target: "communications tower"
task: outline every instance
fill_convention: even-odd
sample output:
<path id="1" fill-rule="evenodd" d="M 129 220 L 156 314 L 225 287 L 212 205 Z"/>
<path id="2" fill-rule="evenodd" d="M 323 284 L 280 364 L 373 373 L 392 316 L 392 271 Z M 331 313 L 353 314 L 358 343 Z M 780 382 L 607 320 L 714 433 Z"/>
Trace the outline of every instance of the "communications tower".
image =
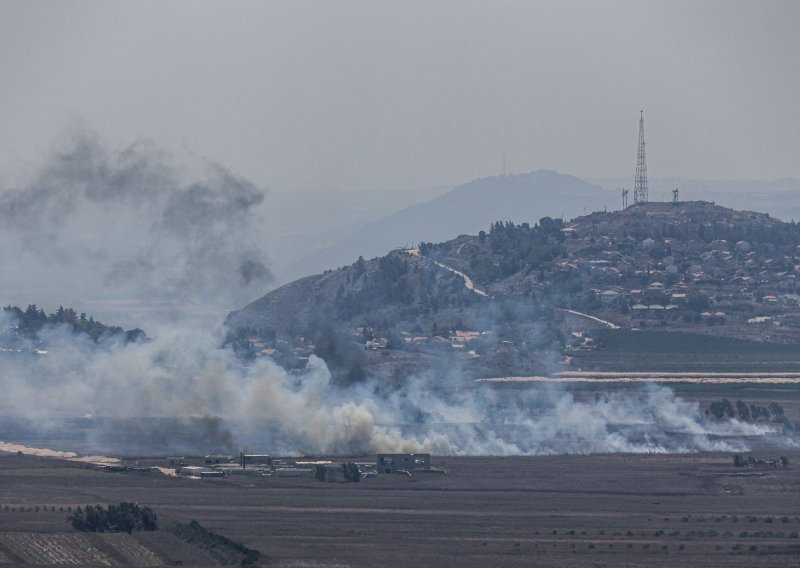
<path id="1" fill-rule="evenodd" d="M 646 203 L 648 200 L 648 191 L 647 170 L 645 154 L 644 124 L 643 115 L 643 111 L 640 111 L 639 136 L 637 151 L 637 161 L 634 188 L 634 204 Z"/>

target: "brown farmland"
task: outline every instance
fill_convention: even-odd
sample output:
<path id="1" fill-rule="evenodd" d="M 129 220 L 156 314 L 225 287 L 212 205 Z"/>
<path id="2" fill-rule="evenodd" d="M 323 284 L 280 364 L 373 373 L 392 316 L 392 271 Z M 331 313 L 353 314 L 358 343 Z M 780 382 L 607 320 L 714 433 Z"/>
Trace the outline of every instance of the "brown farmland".
<path id="1" fill-rule="evenodd" d="M 783 566 L 800 565 L 800 477 L 797 473 L 800 451 L 782 452 L 792 462 L 788 468 L 734 468 L 729 454 L 434 458 L 434 465 L 446 467 L 448 474 L 382 475 L 354 484 L 322 483 L 307 479 L 269 479 L 235 478 L 197 480 L 142 473 L 109 473 L 61 460 L 4 454 L 0 458 L 0 534 L 49 533 L 86 538 L 115 565 L 125 565 L 124 556 L 140 554 L 141 565 L 153 564 L 143 547 L 166 564 L 198 565 L 212 560 L 161 531 L 118 540 L 71 531 L 60 509 L 84 504 L 135 501 L 153 506 L 163 524 L 197 520 L 210 529 L 262 552 L 260 565 L 277 566 Z M 0 563 L 14 563 L 14 554 L 0 541 Z M 777 455 L 775 450 L 752 454 Z"/>

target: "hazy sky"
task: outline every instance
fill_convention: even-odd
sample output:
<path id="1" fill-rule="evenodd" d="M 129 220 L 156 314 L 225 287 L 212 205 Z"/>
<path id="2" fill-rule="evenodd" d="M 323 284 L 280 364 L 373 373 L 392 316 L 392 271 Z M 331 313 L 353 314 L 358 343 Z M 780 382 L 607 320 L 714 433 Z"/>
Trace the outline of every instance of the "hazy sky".
<path id="1" fill-rule="evenodd" d="M 511 172 L 548 168 L 585 177 L 633 176 L 639 108 L 645 111 L 651 177 L 742 178 L 800 177 L 799 2 L 726 2 L 340 1 L 297 2 L 101 1 L 36 2 L 0 0 L 0 179 L 11 180 L 32 169 L 68 126 L 82 123 L 118 149 L 142 137 L 170 150 L 182 161 L 209 158 L 261 185 L 279 189 L 397 189 L 454 183 L 499 172 L 504 149 Z"/>

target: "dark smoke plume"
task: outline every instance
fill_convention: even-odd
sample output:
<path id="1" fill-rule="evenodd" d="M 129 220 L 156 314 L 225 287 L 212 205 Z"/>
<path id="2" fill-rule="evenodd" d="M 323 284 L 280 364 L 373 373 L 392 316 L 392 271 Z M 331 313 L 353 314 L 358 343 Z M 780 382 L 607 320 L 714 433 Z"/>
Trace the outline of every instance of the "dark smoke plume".
<path id="1" fill-rule="evenodd" d="M 87 440 L 102 450 L 126 436 L 130 451 L 155 445 L 168 448 L 229 449 L 253 441 L 259 448 L 280 453 L 359 455 L 376 452 L 425 451 L 440 454 L 491 454 L 500 455 L 605 452 L 729 451 L 739 447 L 716 437 L 764 434 L 765 427 L 733 421 L 722 425 L 706 420 L 698 406 L 680 399 L 669 389 L 649 386 L 591 401 L 579 400 L 564 388 L 542 387 L 511 394 L 467 384 L 454 368 L 448 380 L 430 370 L 392 390 L 360 371 L 337 383 L 322 358 L 311 356 L 305 369 L 291 373 L 262 356 L 246 367 L 230 350 L 219 349 L 221 338 L 196 326 L 169 322 L 144 326 L 151 340 L 128 342 L 111 336 L 97 343 L 65 326 L 46 326 L 39 335 L 46 351 L 34 344 L 0 355 L 0 417 L 19 417 L 41 426 L 56 449 L 67 449 L 49 434 L 70 429 L 43 426 L 57 418 L 81 419 L 82 428 L 97 428 Z M 148 143 L 137 143 L 120 152 L 108 151 L 95 135 L 78 130 L 26 184 L 0 192 L 0 282 L 16 293 L 32 294 L 28 303 L 46 304 L 31 288 L 52 286 L 55 292 L 90 297 L 106 285 L 119 298 L 184 301 L 236 308 L 261 293 L 270 275 L 257 220 L 265 191 L 218 165 L 209 165 L 204 178 L 187 183 L 167 155 Z M 328 360 L 359 371 L 363 352 L 347 353 L 333 331 L 320 327 L 315 342 Z M 181 437 L 167 424 L 185 423 L 195 435 Z M 0 311 L 0 330 L 13 331 L 16 324 Z M 513 332 L 514 305 L 499 315 Z M 20 276 L 15 287 L 8 275 Z"/>
<path id="2" fill-rule="evenodd" d="M 0 192 L 0 258 L 13 261 L 17 268 L 30 271 L 31 280 L 59 271 L 62 287 L 74 280 L 83 283 L 81 289 L 67 294 L 86 294 L 85 286 L 110 287 L 120 296 L 144 299 L 187 299 L 229 308 L 245 303 L 262 293 L 271 276 L 256 219 L 258 208 L 264 203 L 265 191 L 217 164 L 209 164 L 202 179 L 186 182 L 167 154 L 148 142 L 138 142 L 117 153 L 106 148 L 97 136 L 84 130 L 71 131 L 67 142 L 50 154 L 41 169 L 27 182 Z"/>

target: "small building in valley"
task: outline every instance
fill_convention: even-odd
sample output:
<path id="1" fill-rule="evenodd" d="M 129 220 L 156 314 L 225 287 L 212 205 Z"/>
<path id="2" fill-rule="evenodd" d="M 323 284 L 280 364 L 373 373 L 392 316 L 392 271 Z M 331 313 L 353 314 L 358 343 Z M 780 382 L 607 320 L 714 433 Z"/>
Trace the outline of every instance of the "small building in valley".
<path id="1" fill-rule="evenodd" d="M 376 467 L 378 473 L 394 473 L 398 471 L 425 470 L 431 470 L 430 454 L 410 454 L 403 453 L 399 454 L 377 454 Z"/>
<path id="2" fill-rule="evenodd" d="M 208 455 L 204 456 L 204 465 L 214 465 L 233 462 L 233 457 L 229 455 L 224 455 L 219 454 L 215 455 Z"/>

